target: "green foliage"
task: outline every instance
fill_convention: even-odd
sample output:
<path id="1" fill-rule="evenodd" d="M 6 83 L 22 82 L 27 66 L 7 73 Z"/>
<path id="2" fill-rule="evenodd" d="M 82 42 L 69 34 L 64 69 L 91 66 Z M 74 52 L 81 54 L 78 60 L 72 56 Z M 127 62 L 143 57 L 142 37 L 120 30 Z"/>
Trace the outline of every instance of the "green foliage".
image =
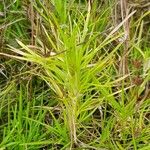
<path id="1" fill-rule="evenodd" d="M 4 30 L 3 43 L 3 49 L 0 55 L 2 57 L 1 61 L 4 75 L 0 73 L 0 78 L 6 82 L 1 81 L 0 92 L 0 149 L 34 149 L 112 149 L 116 150 L 131 149 L 135 149 L 144 150 L 149 149 L 150 137 L 149 113 L 150 101 L 148 84 L 150 79 L 149 62 L 149 48 L 147 44 L 148 35 L 143 35 L 144 17 L 148 16 L 149 12 L 144 13 L 139 20 L 135 21 L 133 16 L 134 12 L 127 17 L 131 18 L 131 35 L 129 53 L 129 74 L 122 76 L 119 74 L 118 61 L 122 55 L 124 43 L 119 41 L 124 35 L 122 31 L 123 21 L 114 28 L 111 22 L 113 3 L 95 1 L 91 3 L 88 1 L 46 0 L 24 1 L 19 0 L 12 2 L 4 2 L 0 9 L 6 15 L 0 20 L 3 24 L 0 28 Z M 8 74 L 8 68 L 11 68 Z M 5 73 L 8 76 L 4 77 Z M 12 15 L 14 13 L 19 15 Z"/>

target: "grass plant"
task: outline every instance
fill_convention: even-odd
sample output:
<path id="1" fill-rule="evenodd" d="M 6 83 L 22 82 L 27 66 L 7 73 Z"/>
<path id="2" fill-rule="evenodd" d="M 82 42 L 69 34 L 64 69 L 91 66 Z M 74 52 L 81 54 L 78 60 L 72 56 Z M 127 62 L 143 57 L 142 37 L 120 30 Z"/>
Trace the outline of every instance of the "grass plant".
<path id="1" fill-rule="evenodd" d="M 7 0 L 2 2 L 0 13 L 2 16 L 0 29 L 1 31 L 1 41 L 0 63 L 1 70 L 0 77 L 1 81 L 0 92 L 0 149 L 29 150 L 38 150 L 42 149 L 55 150 L 80 149 L 99 150 L 103 149 L 108 150 L 148 150 L 150 147 L 150 92 L 149 84 L 150 76 L 150 57 L 148 41 L 149 37 L 149 28 L 147 18 L 150 14 L 150 12 L 146 9 L 138 20 L 135 19 L 138 14 L 133 5 L 130 12 L 117 24 L 113 24 L 113 15 L 112 13 L 117 5 L 115 1 L 106 1 L 100 2 L 97 0 L 93 1 L 61 0 L 33 0 L 22 0 L 11 1 Z M 124 58 L 123 54 L 127 55 L 126 59 L 128 63 L 127 68 L 129 72 L 121 74 L 120 70 Z M 125 25 L 128 20 L 129 26 L 129 31 L 130 39 L 124 39 L 126 35 Z M 127 53 L 124 52 L 127 43 L 128 46 Z M 148 32 L 143 31 L 145 26 Z"/>

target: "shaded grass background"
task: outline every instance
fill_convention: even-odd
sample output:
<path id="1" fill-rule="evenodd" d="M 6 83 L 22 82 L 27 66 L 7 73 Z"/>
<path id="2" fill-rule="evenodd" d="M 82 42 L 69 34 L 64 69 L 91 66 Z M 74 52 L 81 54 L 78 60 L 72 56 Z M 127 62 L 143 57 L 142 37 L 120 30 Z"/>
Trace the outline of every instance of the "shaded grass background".
<path id="1" fill-rule="evenodd" d="M 115 34 L 110 34 L 115 27 L 112 24 L 112 9 L 114 9 L 115 3 L 94 1 L 92 5 L 86 1 L 33 1 L 18 1 L 3 1 L 1 7 L 2 16 L 1 20 L 1 69 L 2 73 L 0 74 L 1 82 L 1 95 L 0 120 L 1 124 L 0 129 L 0 148 L 6 149 L 86 149 L 149 149 L 150 136 L 149 111 L 150 102 L 148 82 L 149 82 L 149 50 L 149 19 L 149 12 L 147 8 L 140 17 L 138 13 L 131 17 L 131 21 L 130 25 L 131 35 L 129 54 L 129 75 L 121 77 L 118 71 L 119 64 L 123 51 L 123 43 L 119 42 L 124 33 L 120 27 Z M 147 29 L 145 33 L 144 28 Z"/>

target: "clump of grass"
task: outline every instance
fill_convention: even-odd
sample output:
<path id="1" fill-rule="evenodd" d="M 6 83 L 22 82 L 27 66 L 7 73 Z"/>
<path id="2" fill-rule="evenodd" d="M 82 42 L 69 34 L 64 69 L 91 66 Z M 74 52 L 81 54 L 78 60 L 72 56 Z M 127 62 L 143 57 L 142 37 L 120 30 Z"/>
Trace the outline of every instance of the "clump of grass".
<path id="1" fill-rule="evenodd" d="M 23 3 L 30 13 L 29 20 L 31 27 L 30 40 L 21 40 L 17 38 L 15 46 L 8 42 L 6 49 L 12 53 L 1 53 L 2 56 L 7 56 L 21 61 L 23 65 L 21 72 L 17 77 L 27 78 L 26 82 L 17 83 L 12 81 L 10 86 L 6 86 L 1 95 L 3 100 L 1 114 L 1 118 L 5 119 L 1 127 L 1 132 L 2 138 L 0 146 L 4 149 L 38 149 L 42 148 L 53 149 L 101 149 L 148 149 L 150 139 L 149 132 L 150 128 L 149 123 L 149 103 L 150 101 L 148 84 L 149 80 L 149 64 L 146 68 L 149 57 L 148 47 L 142 47 L 143 20 L 143 17 L 148 15 L 149 13 L 144 14 L 137 22 L 138 26 L 134 26 L 134 19 L 131 23 L 131 41 L 129 41 L 128 54 L 128 58 L 132 59 L 129 63 L 129 73 L 120 77 L 117 58 L 122 57 L 124 41 L 119 40 L 125 35 L 121 28 L 127 20 L 132 17 L 135 12 L 131 12 L 122 22 L 113 28 L 110 21 L 113 4 L 105 2 L 101 4 L 97 1 L 78 2 L 74 1 L 45 1 L 36 0 Z M 145 59 L 145 62 L 136 61 L 137 58 Z M 138 64 L 146 69 L 142 70 L 138 70 Z M 21 1 L 17 0 L 19 6 Z M 5 112 L 6 118 L 2 116 Z"/>

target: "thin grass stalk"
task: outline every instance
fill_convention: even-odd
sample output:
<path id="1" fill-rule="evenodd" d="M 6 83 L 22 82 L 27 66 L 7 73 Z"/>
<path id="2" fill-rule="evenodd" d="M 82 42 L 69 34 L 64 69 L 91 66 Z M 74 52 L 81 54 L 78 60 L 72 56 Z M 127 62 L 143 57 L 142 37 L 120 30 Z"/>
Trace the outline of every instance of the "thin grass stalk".
<path id="1" fill-rule="evenodd" d="M 123 26 L 124 32 L 125 33 L 124 37 L 123 41 L 124 39 L 124 50 L 122 56 L 122 58 L 120 66 L 122 67 L 120 67 L 121 71 L 120 69 L 120 74 L 124 75 L 123 76 L 129 73 L 128 64 L 128 57 L 129 45 L 130 35 L 129 22 L 129 18 L 124 22 Z M 121 0 L 120 3 L 121 11 L 121 15 L 122 21 L 128 16 L 129 12 L 129 10 L 128 5 L 126 0 Z"/>

